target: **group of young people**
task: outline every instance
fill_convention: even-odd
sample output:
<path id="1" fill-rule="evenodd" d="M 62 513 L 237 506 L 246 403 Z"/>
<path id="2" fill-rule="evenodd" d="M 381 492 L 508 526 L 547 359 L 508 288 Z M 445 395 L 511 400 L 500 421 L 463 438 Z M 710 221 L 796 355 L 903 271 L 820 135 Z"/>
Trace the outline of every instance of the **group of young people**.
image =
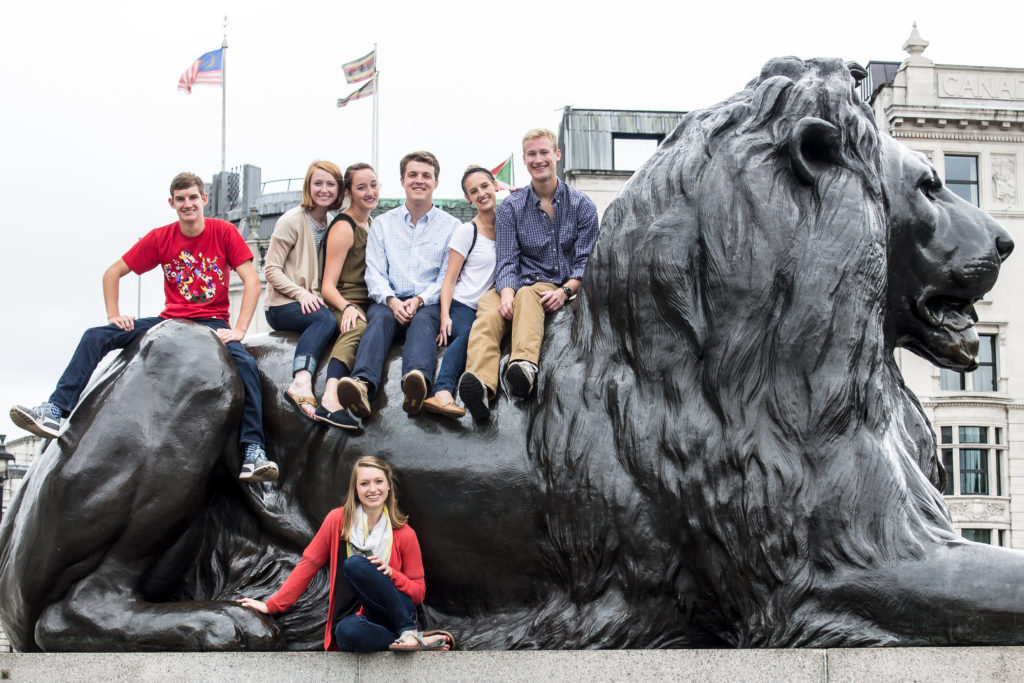
<path id="1" fill-rule="evenodd" d="M 384 361 L 394 339 L 403 341 L 402 372 L 403 409 L 412 416 L 424 410 L 454 418 L 463 417 L 467 407 L 476 420 L 487 419 L 497 389 L 501 339 L 512 325 L 512 350 L 506 374 L 508 390 L 518 398 L 530 397 L 536 376 L 546 313 L 555 312 L 577 293 L 599 224 L 593 201 L 557 179 L 556 166 L 560 155 L 552 132 L 535 128 L 523 138 L 524 159 L 533 182 L 497 207 L 497 185 L 490 171 L 474 165 L 464 171 L 461 188 L 478 213 L 465 225 L 432 204 L 440 173 L 439 162 L 430 152 L 412 152 L 402 159 L 399 172 L 406 202 L 368 222 L 378 200 L 376 175 L 366 164 L 351 165 L 343 174 L 330 162 L 314 162 L 307 173 L 303 205 L 283 215 L 276 226 L 266 261 L 268 321 L 275 330 L 301 331 L 286 400 L 306 417 L 345 429 L 360 429 L 380 385 Z M 317 360 L 337 334 L 330 357 L 324 394 L 318 403 L 311 386 Z M 448 346 L 435 379 L 434 372 L 438 344 Z M 329 220 L 345 199 L 348 207 Z M 455 403 L 456 390 L 466 409 Z"/>
<path id="2" fill-rule="evenodd" d="M 511 355 L 504 375 L 509 393 L 524 400 L 533 393 L 546 315 L 564 307 L 577 293 L 599 229 L 596 207 L 590 199 L 558 179 L 556 169 L 560 156 L 554 132 L 534 128 L 523 137 L 523 158 L 532 182 L 497 205 L 498 186 L 489 170 L 473 165 L 462 174 L 462 190 L 477 211 L 474 220 L 464 224 L 432 204 L 441 168 L 431 152 L 410 152 L 399 164 L 405 203 L 370 220 L 379 198 L 375 169 L 360 162 L 342 172 L 333 162 L 315 161 L 306 172 L 301 205 L 284 213 L 277 222 L 265 259 L 267 321 L 273 329 L 300 332 L 285 398 L 303 417 L 346 429 L 360 429 L 380 385 L 384 362 L 395 338 L 403 341 L 402 373 L 403 409 L 412 416 L 424 409 L 453 418 L 487 419 L 498 388 L 501 341 L 511 327 Z M 17 405 L 10 412 L 13 423 L 43 438 L 57 438 L 98 363 L 110 351 L 125 347 L 165 319 L 187 319 L 210 328 L 230 352 L 245 391 L 239 436 L 243 459 L 239 479 L 252 483 L 276 480 L 279 467 L 267 457 L 262 422 L 262 398 L 257 363 L 241 343 L 255 312 L 261 287 L 251 250 L 232 223 L 203 216 L 207 198 L 202 178 L 185 172 L 172 179 L 169 202 L 179 220 L 149 232 L 104 272 L 102 282 L 108 325 L 87 329 L 50 399 L 33 408 Z M 325 647 L 358 651 L 447 649 L 454 644 L 448 632 L 421 633 L 415 629 L 415 605 L 423 600 L 425 587 L 418 541 L 396 504 L 391 467 L 376 458 L 361 458 L 354 467 L 345 504 L 331 513 L 282 588 L 267 602 L 246 598 L 239 602 L 267 614 L 285 610 L 299 598 L 317 570 L 329 561 L 331 586 Z M 165 310 L 157 317 L 137 318 L 119 312 L 119 280 L 131 272 L 140 274 L 159 266 L 164 274 Z M 244 286 L 236 324 L 229 324 L 229 270 L 235 270 Z M 331 342 L 325 390 L 318 403 L 312 379 Z M 434 373 L 438 345 L 447 345 L 436 379 Z"/>

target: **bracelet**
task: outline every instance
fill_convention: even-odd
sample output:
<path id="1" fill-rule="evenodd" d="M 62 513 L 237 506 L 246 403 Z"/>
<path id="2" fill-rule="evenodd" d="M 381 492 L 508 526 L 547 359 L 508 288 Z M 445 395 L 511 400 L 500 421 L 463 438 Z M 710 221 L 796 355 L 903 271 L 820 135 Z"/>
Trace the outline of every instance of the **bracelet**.
<path id="1" fill-rule="evenodd" d="M 353 307 L 357 305 L 349 301 L 344 307 L 343 306 L 342 313 L 350 307 Z"/>

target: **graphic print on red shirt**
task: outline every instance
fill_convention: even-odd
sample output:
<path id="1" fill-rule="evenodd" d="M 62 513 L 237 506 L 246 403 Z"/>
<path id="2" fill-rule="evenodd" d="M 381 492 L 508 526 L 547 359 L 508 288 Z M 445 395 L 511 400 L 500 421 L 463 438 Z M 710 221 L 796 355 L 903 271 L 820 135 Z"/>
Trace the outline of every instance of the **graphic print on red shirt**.
<path id="1" fill-rule="evenodd" d="M 167 318 L 229 318 L 229 300 L 228 293 L 230 271 L 254 257 L 235 226 L 224 220 L 205 218 L 203 232 L 193 237 L 184 236 L 178 222 L 152 230 L 121 257 L 133 272 L 142 273 L 160 265 L 164 275 L 165 308 L 160 317 Z"/>

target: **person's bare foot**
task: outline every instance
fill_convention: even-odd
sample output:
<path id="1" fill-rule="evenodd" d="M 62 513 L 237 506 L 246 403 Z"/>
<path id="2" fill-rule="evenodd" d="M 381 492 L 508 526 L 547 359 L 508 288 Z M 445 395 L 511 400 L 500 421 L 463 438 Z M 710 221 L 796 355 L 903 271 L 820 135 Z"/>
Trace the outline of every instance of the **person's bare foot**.
<path id="1" fill-rule="evenodd" d="M 306 370 L 300 370 L 293 375 L 293 380 L 286 392 L 295 398 L 304 397 L 313 398 L 312 377 L 311 373 Z M 307 403 L 300 403 L 299 407 L 308 417 L 312 418 L 314 414 L 316 405 L 315 402 L 311 405 Z"/>
<path id="2" fill-rule="evenodd" d="M 404 639 L 396 640 L 395 644 L 401 649 L 430 649 L 444 651 L 450 650 L 450 643 L 447 635 L 441 634 L 422 637 L 422 647 L 419 642 L 413 635 L 409 634 Z"/>
<path id="3" fill-rule="evenodd" d="M 326 392 L 321 399 L 321 404 L 328 412 L 333 412 L 344 409 L 343 407 L 337 399 L 336 394 L 333 396 Z"/>

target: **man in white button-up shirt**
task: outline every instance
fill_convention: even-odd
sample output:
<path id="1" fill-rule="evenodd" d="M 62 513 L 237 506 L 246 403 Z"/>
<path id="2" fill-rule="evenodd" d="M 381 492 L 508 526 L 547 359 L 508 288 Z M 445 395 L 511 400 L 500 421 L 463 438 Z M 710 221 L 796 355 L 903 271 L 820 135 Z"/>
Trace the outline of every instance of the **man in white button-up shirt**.
<path id="1" fill-rule="evenodd" d="M 370 399 L 379 387 L 383 364 L 395 335 L 404 336 L 402 384 L 404 394 L 403 409 L 411 415 L 418 413 L 433 381 L 440 316 L 439 295 L 447 264 L 448 244 L 453 231 L 461 222 L 433 205 L 433 192 L 438 187 L 439 165 L 433 154 L 421 151 L 408 154 L 400 161 L 401 184 L 406 194 L 406 203 L 374 219 L 368 235 L 365 278 L 373 302 L 367 312 L 367 327 L 360 342 L 351 376 L 339 381 L 338 394 L 340 402 L 358 417 L 365 418 L 371 414 Z"/>

